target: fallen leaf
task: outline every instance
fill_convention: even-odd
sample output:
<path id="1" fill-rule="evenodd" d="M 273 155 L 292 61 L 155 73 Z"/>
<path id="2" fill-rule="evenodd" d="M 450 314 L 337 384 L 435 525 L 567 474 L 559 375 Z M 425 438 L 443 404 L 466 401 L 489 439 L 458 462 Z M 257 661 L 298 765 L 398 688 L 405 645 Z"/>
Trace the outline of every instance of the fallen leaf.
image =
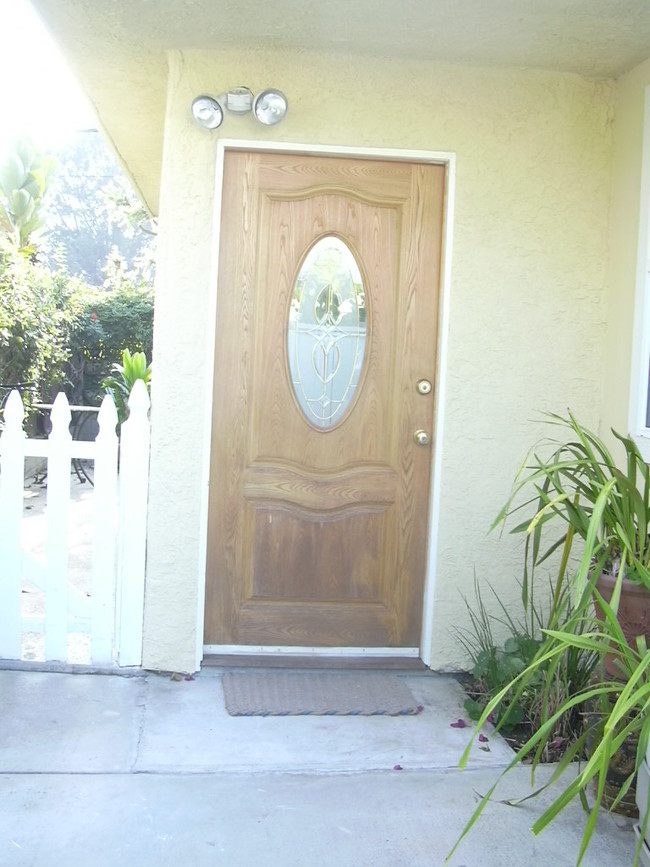
<path id="1" fill-rule="evenodd" d="M 403 770 L 403 767 L 399 764 L 397 764 L 393 766 L 393 770 L 395 771 L 399 771 Z"/>
<path id="2" fill-rule="evenodd" d="M 450 727 L 461 729 L 467 728 L 467 724 L 464 719 L 460 718 L 456 721 L 451 723 Z"/>
<path id="3" fill-rule="evenodd" d="M 487 743 L 488 741 L 488 739 L 483 733 L 479 734 L 478 739 L 480 743 Z"/>
<path id="4" fill-rule="evenodd" d="M 170 676 L 170 680 L 175 682 L 179 682 L 183 680 L 183 676 L 179 673 L 177 672 L 172 672 Z"/>

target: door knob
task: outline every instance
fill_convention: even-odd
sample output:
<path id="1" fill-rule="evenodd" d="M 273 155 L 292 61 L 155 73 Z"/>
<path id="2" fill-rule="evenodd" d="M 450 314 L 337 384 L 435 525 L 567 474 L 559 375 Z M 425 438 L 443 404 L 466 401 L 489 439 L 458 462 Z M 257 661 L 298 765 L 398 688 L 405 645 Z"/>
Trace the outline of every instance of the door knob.
<path id="1" fill-rule="evenodd" d="M 417 382 L 416 386 L 418 393 L 422 395 L 428 395 L 432 390 L 432 385 L 430 381 L 426 379 L 421 379 Z"/>
<path id="2" fill-rule="evenodd" d="M 428 445 L 430 442 L 430 437 L 428 433 L 423 429 L 419 429 L 414 432 L 413 438 L 416 444 L 422 446 Z"/>

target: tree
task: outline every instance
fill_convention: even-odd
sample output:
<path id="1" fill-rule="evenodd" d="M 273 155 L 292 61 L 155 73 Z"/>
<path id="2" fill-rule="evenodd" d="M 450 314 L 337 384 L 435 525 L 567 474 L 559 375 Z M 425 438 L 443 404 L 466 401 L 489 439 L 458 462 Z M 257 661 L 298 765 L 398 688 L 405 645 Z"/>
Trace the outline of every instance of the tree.
<path id="1" fill-rule="evenodd" d="M 47 238 L 42 248 L 45 261 L 53 268 L 63 264 L 69 273 L 96 287 L 105 285 L 107 261 L 116 248 L 124 261 L 124 273 L 134 282 L 152 282 L 155 237 L 151 230 L 145 232 L 151 221 L 98 131 L 88 130 L 80 133 L 57 153 L 58 168 L 51 184 L 47 200 Z"/>

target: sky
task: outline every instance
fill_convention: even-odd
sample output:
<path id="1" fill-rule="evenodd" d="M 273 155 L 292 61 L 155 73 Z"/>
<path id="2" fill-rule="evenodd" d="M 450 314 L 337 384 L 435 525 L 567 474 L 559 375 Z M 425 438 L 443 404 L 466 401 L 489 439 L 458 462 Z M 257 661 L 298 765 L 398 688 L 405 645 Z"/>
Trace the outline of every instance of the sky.
<path id="1" fill-rule="evenodd" d="M 12 142 L 27 134 L 46 151 L 61 145 L 78 129 L 97 128 L 96 119 L 93 111 L 57 47 L 27 0 L 0 0 L 0 33 L 2 37 L 2 49 L 0 55 L 0 159 L 6 154 Z"/>

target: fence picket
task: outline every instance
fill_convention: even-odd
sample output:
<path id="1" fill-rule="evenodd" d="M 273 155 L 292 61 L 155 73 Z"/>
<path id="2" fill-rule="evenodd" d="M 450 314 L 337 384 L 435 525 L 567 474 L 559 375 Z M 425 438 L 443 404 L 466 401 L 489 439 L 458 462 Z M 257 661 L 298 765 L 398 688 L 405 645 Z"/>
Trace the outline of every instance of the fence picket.
<path id="1" fill-rule="evenodd" d="M 4 411 L 4 429 L 0 438 L 0 577 L 0 657 L 8 659 L 21 659 L 21 575 L 22 563 L 21 540 L 21 523 L 23 508 L 25 436 L 23 429 L 24 409 L 19 393 L 13 389 L 6 403 Z"/>
<path id="2" fill-rule="evenodd" d="M 97 436 L 94 469 L 94 514 L 91 601 L 91 661 L 95 664 L 111 663 L 112 658 L 115 611 L 115 574 L 117 518 L 117 470 L 118 438 L 116 433 L 117 413 L 112 398 L 106 394 L 98 415 L 99 432 Z"/>
<path id="3" fill-rule="evenodd" d="M 68 536 L 70 488 L 70 472 L 72 441 L 70 432 L 71 414 L 67 398 L 63 393 L 59 393 L 54 402 L 50 417 L 52 428 L 48 439 L 49 451 L 46 504 L 47 508 L 47 532 L 46 547 L 47 569 L 45 605 L 45 661 L 67 661 L 68 598 Z"/>
<path id="4" fill-rule="evenodd" d="M 20 659 L 22 631 L 44 631 L 46 661 L 66 661 L 68 653 L 68 629 L 91 633 L 91 661 L 95 664 L 112 664 L 114 657 L 120 665 L 141 665 L 150 430 L 148 418 L 149 398 L 144 382 L 137 382 L 129 399 L 129 417 L 122 427 L 120 470 L 118 477 L 117 413 L 112 398 L 106 396 L 98 413 L 99 432 L 95 442 L 73 441 L 70 431 L 71 409 L 64 394 L 58 394 L 50 412 L 51 432 L 47 440 L 28 439 L 23 430 L 24 408 L 18 391 L 11 392 L 4 410 L 4 428 L 0 433 L 0 659 Z M 92 500 L 93 539 L 90 600 L 85 592 L 69 586 L 68 564 L 71 458 L 94 460 L 94 488 Z M 21 551 L 25 461 L 26 456 L 47 457 L 45 565 L 41 566 L 29 551 Z M 45 591 L 45 616 L 21 617 L 21 582 L 24 578 Z"/>
<path id="5" fill-rule="evenodd" d="M 129 415 L 121 428 L 119 509 L 121 517 L 120 540 L 118 555 L 116 646 L 118 662 L 121 666 L 140 665 L 142 661 L 142 647 L 145 569 L 150 427 L 148 417 L 150 402 L 146 387 L 142 380 L 137 380 L 128 401 Z"/>

